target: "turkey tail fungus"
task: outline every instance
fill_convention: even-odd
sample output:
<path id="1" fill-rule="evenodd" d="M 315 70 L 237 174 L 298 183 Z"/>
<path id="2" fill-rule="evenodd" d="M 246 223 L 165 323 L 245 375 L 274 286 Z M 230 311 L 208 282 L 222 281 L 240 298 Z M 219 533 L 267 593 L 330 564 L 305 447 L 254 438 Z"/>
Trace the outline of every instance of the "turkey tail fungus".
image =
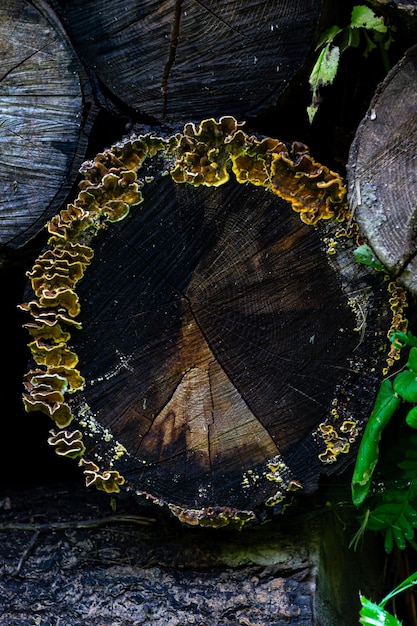
<path id="1" fill-rule="evenodd" d="M 288 146 L 275 139 L 248 135 L 232 116 L 185 125 L 184 132 L 169 137 L 135 136 L 114 145 L 83 165 L 79 196 L 48 223 L 49 243 L 28 274 L 34 293 L 22 307 L 30 316 L 32 366 L 26 376 L 24 400 L 27 411 L 42 410 L 56 423 L 49 440 L 58 454 L 78 459 L 88 484 L 110 493 L 128 492 L 167 506 L 183 523 L 218 526 L 255 519 L 259 507 L 276 505 L 296 492 L 314 492 L 321 474 L 340 473 L 349 463 L 387 365 L 390 328 L 405 328 L 403 295 L 382 273 L 356 263 L 353 252 L 356 246 L 355 225 L 347 210 L 346 191 L 340 176 L 314 161 L 303 144 Z"/>

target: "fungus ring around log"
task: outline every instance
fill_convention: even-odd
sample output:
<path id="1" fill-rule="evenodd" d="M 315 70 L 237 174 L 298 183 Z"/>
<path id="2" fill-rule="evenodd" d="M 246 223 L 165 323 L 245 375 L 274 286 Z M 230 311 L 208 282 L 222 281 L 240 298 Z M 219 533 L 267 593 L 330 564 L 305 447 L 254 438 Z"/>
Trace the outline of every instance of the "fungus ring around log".
<path id="1" fill-rule="evenodd" d="M 404 294 L 377 272 L 355 263 L 352 252 L 355 243 L 342 224 L 347 215 L 346 191 L 341 176 L 313 160 L 305 146 L 296 142 L 290 148 L 276 139 L 248 135 L 233 117 L 185 125 L 184 132 L 165 138 L 148 134 L 129 137 L 82 165 L 79 197 L 48 222 L 49 243 L 28 273 L 34 297 L 20 307 L 29 314 L 30 347 L 33 363 L 24 380 L 24 403 L 27 411 L 43 411 L 56 423 L 48 440 L 60 455 L 78 459 L 87 483 L 113 495 L 125 491 L 166 506 L 184 523 L 219 526 L 255 519 L 259 507 L 278 505 L 295 491 L 314 491 L 320 474 L 343 470 L 368 414 L 386 362 L 387 333 L 406 326 Z M 147 188 L 147 210 L 131 209 L 142 202 Z"/>

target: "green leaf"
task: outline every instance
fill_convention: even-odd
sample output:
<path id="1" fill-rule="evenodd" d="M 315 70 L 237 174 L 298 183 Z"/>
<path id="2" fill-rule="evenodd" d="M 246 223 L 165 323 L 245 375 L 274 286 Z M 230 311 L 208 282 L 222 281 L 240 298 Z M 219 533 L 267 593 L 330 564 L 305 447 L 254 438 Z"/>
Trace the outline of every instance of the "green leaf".
<path id="1" fill-rule="evenodd" d="M 390 26 L 390 31 L 388 31 L 388 34 L 384 41 L 383 46 L 384 50 L 387 51 L 394 40 L 392 33 L 393 32 L 395 32 L 396 28 L 395 26 Z"/>
<path id="2" fill-rule="evenodd" d="M 385 551 L 390 554 L 395 544 L 399 549 L 404 549 L 408 544 L 417 550 L 417 544 L 414 539 L 417 529 L 417 435 L 412 432 L 406 437 L 402 438 L 394 445 L 403 460 L 395 465 L 402 471 L 399 476 L 397 471 L 393 480 L 391 467 L 389 471 L 390 478 L 382 482 L 382 488 L 374 490 L 371 501 L 373 509 L 368 505 L 367 509 L 361 516 L 360 531 L 356 534 L 355 539 L 366 530 L 382 533 L 384 537 L 384 545 Z M 384 458 L 389 463 L 395 462 L 395 453 L 392 459 L 389 455 Z"/>
<path id="3" fill-rule="evenodd" d="M 309 78 L 309 82 L 312 90 L 312 100 L 310 105 L 307 109 L 307 111 L 310 123 L 312 122 L 320 104 L 320 88 L 332 84 L 337 73 L 338 65 L 339 63 L 340 51 L 338 46 L 332 46 L 329 41 L 322 50 L 313 68 Z"/>
<path id="4" fill-rule="evenodd" d="M 389 489 L 385 492 L 383 497 L 388 501 L 378 506 L 372 511 L 368 512 L 366 525 L 367 529 L 385 533 L 384 546 L 387 553 L 392 551 L 394 540 L 397 547 L 402 550 L 405 549 L 407 541 L 412 542 L 414 538 L 415 530 L 417 527 L 417 512 L 409 501 L 413 496 L 414 491 L 412 487 L 404 490 Z"/>
<path id="5" fill-rule="evenodd" d="M 412 428 L 417 429 L 417 407 L 413 407 L 408 413 L 406 417 L 406 421 L 408 425 Z"/>
<path id="6" fill-rule="evenodd" d="M 406 546 L 406 539 L 404 534 L 403 529 L 397 526 L 393 526 L 392 529 L 394 540 L 397 546 L 400 550 L 404 550 Z"/>
<path id="7" fill-rule="evenodd" d="M 411 346 L 417 347 L 417 337 L 413 335 L 411 331 L 409 331 L 406 336 L 407 338 L 407 343 Z"/>
<path id="8" fill-rule="evenodd" d="M 385 609 L 385 605 L 396 595 L 411 587 L 417 583 L 417 572 L 415 572 L 384 597 L 382 601 L 378 604 L 371 601 L 364 596 L 360 595 L 360 600 L 362 607 L 360 613 L 360 623 L 364 626 L 401 626 L 401 624 L 396 617 L 391 614 Z"/>
<path id="9" fill-rule="evenodd" d="M 312 123 L 315 116 L 317 112 L 319 106 L 318 102 L 317 104 L 312 104 L 307 107 L 307 113 L 310 124 Z"/>
<path id="10" fill-rule="evenodd" d="M 334 25 L 323 32 L 317 44 L 316 49 L 317 51 L 322 45 L 326 44 L 331 43 L 334 39 L 343 29 L 339 27 L 336 25 Z"/>
<path id="11" fill-rule="evenodd" d="M 368 30 L 372 30 L 377 32 L 386 33 L 387 31 L 387 26 L 385 25 L 383 17 L 378 17 L 369 7 L 362 5 L 357 5 L 352 9 L 350 28 L 364 28 Z"/>
<path id="12" fill-rule="evenodd" d="M 411 455 L 409 451 L 406 451 L 406 454 L 404 460 L 396 464 L 402 471 L 403 480 L 407 480 L 416 481 L 417 473 L 417 458 Z"/>
<path id="13" fill-rule="evenodd" d="M 404 511 L 404 515 L 401 515 L 398 520 L 398 525 L 402 532 L 405 539 L 405 540 L 410 541 L 414 538 L 414 531 L 415 533 L 413 526 L 410 522 L 410 519 L 407 518 Z M 405 547 L 405 541 L 404 543 L 404 549 Z"/>
<path id="14" fill-rule="evenodd" d="M 417 584 L 417 572 L 415 572 L 400 583 L 400 584 L 384 597 L 384 598 L 379 604 L 380 608 L 384 608 L 388 601 L 389 601 L 396 595 L 404 591 Z"/>
<path id="15" fill-rule="evenodd" d="M 373 472 L 378 460 L 379 452 L 379 443 L 382 432 L 385 427 L 394 413 L 400 402 L 400 398 L 394 393 L 390 379 L 387 379 L 382 382 L 374 404 L 374 408 L 366 426 L 359 448 L 353 473 L 351 486 L 352 500 L 355 506 L 359 506 L 365 499 L 369 491 Z"/>
<path id="16" fill-rule="evenodd" d="M 377 48 L 377 44 L 371 39 L 367 32 L 364 32 L 365 39 L 366 43 L 366 47 L 363 53 L 364 57 L 366 58 L 371 51 Z M 377 36 L 375 34 L 375 41 Z"/>
<path id="17" fill-rule="evenodd" d="M 329 42 L 324 48 L 322 52 L 319 56 L 319 58 L 313 69 L 311 76 L 311 84 L 313 88 L 316 86 L 325 86 L 333 83 L 335 76 L 336 76 L 339 62 L 340 52 L 338 46 L 331 46 Z"/>
<path id="18" fill-rule="evenodd" d="M 408 519 L 410 524 L 415 528 L 417 528 L 417 511 L 413 508 L 409 502 L 407 502 L 404 507 L 404 514 L 407 518 Z"/>
<path id="19" fill-rule="evenodd" d="M 401 624 L 396 617 L 393 616 L 380 606 L 372 602 L 365 597 L 361 595 L 360 599 L 362 606 L 360 613 L 360 623 L 364 626 L 401 626 Z"/>
<path id="20" fill-rule="evenodd" d="M 389 70 L 389 61 L 386 52 L 392 40 L 392 36 L 382 17 L 378 17 L 373 10 L 364 5 L 358 5 L 353 7 L 350 24 L 343 27 L 334 25 L 324 31 L 318 40 L 316 50 L 322 49 L 311 73 L 309 80 L 312 90 L 312 102 L 307 108 L 307 112 L 310 123 L 312 123 L 320 104 L 320 96 L 319 91 L 320 87 L 332 84 L 338 69 L 340 55 L 350 48 L 358 48 L 361 42 L 361 35 L 365 36 L 366 49 L 363 55 L 367 56 L 369 52 L 379 45 L 385 69 Z M 337 39 L 337 45 L 333 42 Z"/>
<path id="21" fill-rule="evenodd" d="M 372 413 L 371 414 L 370 421 L 379 423 L 379 427 L 380 429 L 384 428 L 386 424 L 399 404 L 399 400 L 395 394 L 390 379 L 385 379 L 381 384 L 380 389 L 377 395 Z"/>
<path id="22" fill-rule="evenodd" d="M 393 502 L 394 503 L 384 504 L 377 507 L 372 511 L 370 513 L 368 517 L 368 524 L 367 526 L 369 530 L 380 531 L 384 531 L 388 528 L 391 529 L 395 525 L 397 520 L 401 515 L 403 511 L 403 505 Z"/>
<path id="23" fill-rule="evenodd" d="M 394 391 L 400 396 L 407 402 L 413 403 L 417 403 L 417 374 L 410 370 L 405 370 L 397 375 L 394 380 Z"/>
<path id="24" fill-rule="evenodd" d="M 413 347 L 410 351 L 409 356 L 407 363 L 407 367 L 415 373 L 417 373 L 417 348 Z"/>
<path id="25" fill-rule="evenodd" d="M 410 331 L 406 334 L 401 331 L 396 331 L 390 336 L 390 340 L 392 344 L 396 347 L 400 349 L 406 345 L 417 347 L 417 338 Z"/>
<path id="26" fill-rule="evenodd" d="M 394 544 L 393 533 L 391 528 L 387 528 L 385 533 L 384 542 L 384 549 L 386 553 L 387 554 L 391 554 Z"/>
<path id="27" fill-rule="evenodd" d="M 378 271 L 385 271 L 385 269 L 374 253 L 369 245 L 364 244 L 355 249 L 353 253 L 356 261 L 360 263 L 371 267 Z"/>
<path id="28" fill-rule="evenodd" d="M 343 51 L 349 47 L 357 48 L 360 44 L 360 32 L 358 29 L 352 28 L 347 28 L 346 34 L 346 38 L 345 42 L 340 46 Z"/>

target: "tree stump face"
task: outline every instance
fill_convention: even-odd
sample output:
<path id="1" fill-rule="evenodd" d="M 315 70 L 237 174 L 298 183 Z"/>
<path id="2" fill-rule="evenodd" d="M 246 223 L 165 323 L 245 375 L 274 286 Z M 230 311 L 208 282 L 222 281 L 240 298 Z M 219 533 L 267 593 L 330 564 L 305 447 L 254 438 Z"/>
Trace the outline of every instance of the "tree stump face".
<path id="1" fill-rule="evenodd" d="M 404 285 L 413 293 L 417 293 L 416 266 L 417 239 L 416 234 L 417 182 L 416 171 L 417 115 L 417 46 L 412 46 L 404 57 L 389 73 L 379 87 L 357 132 L 350 151 L 348 177 L 350 198 L 362 232 L 383 264 Z"/>
<path id="2" fill-rule="evenodd" d="M 314 227 L 302 222 L 289 203 L 262 188 L 232 180 L 218 186 L 179 184 L 173 180 L 177 168 L 171 169 L 171 177 L 159 174 L 173 165 L 169 157 L 158 158 L 143 174 L 155 177 L 143 190 L 144 204 L 95 237 L 91 265 L 76 290 L 82 309 L 77 319 L 83 330 L 73 331 L 70 346 L 79 359 L 79 367 L 86 385 L 70 395 L 53 417 L 62 429 L 50 438 L 59 453 L 73 455 L 78 432 L 83 434 L 82 463 L 88 482 L 113 493 L 125 489 L 167 505 L 183 522 L 221 524 L 253 518 L 256 507 L 276 504 L 293 491 L 314 491 L 320 474 L 343 470 L 368 415 L 387 355 L 386 338 L 392 319 L 388 303 L 389 293 L 381 274 L 355 264 L 352 239 L 341 237 L 335 255 L 328 239 L 341 226 L 336 222 Z M 58 373 L 59 367 L 48 365 L 46 374 L 28 375 L 29 406 L 39 409 L 39 384 Z M 70 407 L 70 433 L 64 418 L 57 417 L 63 406 Z M 49 227 L 56 242 L 61 217 Z M 39 339 L 32 350 L 36 359 L 42 343 Z"/>
<path id="3" fill-rule="evenodd" d="M 47 218 L 59 210 L 74 181 L 85 154 L 87 132 L 95 113 L 89 110 L 91 98 L 79 61 L 56 16 L 43 2 L 26 2 L 15 1 L 0 3 L 0 55 L 2 66 L 0 77 L 0 244 L 15 247 L 21 246 L 42 229 Z"/>
<path id="4" fill-rule="evenodd" d="M 89 59 L 102 83 L 118 98 L 133 108 L 158 119 L 165 119 L 177 124 L 179 120 L 198 120 L 209 115 L 231 114 L 241 118 L 275 103 L 297 71 L 301 69 L 311 48 L 322 9 L 323 0 L 303 0 L 256 2 L 245 2 L 212 0 L 208 3 L 185 0 L 166 2 L 143 0 L 139 4 L 130 0 L 117 1 L 91 0 L 87 3 L 82 0 L 66 0 L 65 7 L 70 33 L 82 56 Z"/>

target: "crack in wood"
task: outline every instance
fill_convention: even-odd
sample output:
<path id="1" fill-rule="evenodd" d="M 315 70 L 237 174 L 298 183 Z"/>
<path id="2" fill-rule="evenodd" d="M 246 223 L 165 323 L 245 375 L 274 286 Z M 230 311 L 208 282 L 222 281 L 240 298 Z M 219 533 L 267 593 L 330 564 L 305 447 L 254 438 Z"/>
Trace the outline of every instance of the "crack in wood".
<path id="1" fill-rule="evenodd" d="M 244 38 L 250 41 L 255 41 L 255 39 L 249 36 L 239 29 L 229 23 L 224 19 L 217 13 L 207 6 L 200 0 L 196 0 L 196 3 L 200 5 L 204 9 L 228 28 L 232 31 L 238 34 Z"/>
<path id="2" fill-rule="evenodd" d="M 161 90 L 163 98 L 163 102 L 162 117 L 165 118 L 167 110 L 168 86 L 168 81 L 172 67 L 175 61 L 177 46 L 178 44 L 182 4 L 183 0 L 176 0 L 174 10 L 174 15 L 172 24 L 170 44 L 168 58 L 164 68 L 161 85 Z"/>
<path id="3" fill-rule="evenodd" d="M 0 83 L 4 81 L 10 75 L 15 71 L 21 67 L 21 66 L 46 48 L 52 43 L 49 41 L 43 45 L 32 52 L 19 61 L 13 66 L 6 71 L 0 78 Z"/>

